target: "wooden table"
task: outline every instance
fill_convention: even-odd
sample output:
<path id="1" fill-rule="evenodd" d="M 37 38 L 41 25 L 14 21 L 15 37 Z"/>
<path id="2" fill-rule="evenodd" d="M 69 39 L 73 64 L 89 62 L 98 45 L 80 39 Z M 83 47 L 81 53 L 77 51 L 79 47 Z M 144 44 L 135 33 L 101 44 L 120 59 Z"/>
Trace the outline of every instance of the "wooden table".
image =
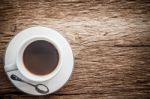
<path id="1" fill-rule="evenodd" d="M 32 98 L 43 99 L 48 98 L 57 99 L 88 99 L 94 98 L 98 99 L 104 98 L 123 99 L 130 98 L 141 99 L 150 98 L 150 0 L 0 0 L 0 98 L 7 98 L 18 99 L 27 98 L 34 99 Z M 3 68 L 4 64 L 3 59 L 5 50 L 8 43 L 12 38 L 16 34 L 20 31 L 29 27 L 40 25 L 50 27 L 62 33 L 63 36 L 67 38 L 71 45 L 75 56 L 75 66 L 72 77 L 66 85 L 62 89 L 55 93 L 51 95 L 39 97 L 30 96 L 23 93 L 16 89 L 10 82 L 7 78 Z"/>

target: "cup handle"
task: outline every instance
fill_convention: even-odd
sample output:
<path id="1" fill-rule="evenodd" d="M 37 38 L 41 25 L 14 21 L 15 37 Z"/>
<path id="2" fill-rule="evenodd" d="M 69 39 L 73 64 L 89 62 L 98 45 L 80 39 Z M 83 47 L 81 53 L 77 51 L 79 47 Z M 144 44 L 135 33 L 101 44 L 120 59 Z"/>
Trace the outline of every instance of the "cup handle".
<path id="1" fill-rule="evenodd" d="M 16 64 L 8 64 L 10 65 L 5 65 L 4 70 L 5 68 L 6 73 L 7 72 L 13 71 L 18 69 L 17 68 Z"/>

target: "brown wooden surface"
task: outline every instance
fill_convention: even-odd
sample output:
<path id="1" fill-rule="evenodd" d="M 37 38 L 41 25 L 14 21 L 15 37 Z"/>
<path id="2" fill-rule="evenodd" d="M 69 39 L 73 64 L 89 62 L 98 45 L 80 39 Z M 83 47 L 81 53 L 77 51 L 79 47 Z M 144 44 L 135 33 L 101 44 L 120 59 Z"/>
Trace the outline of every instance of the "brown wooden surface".
<path id="1" fill-rule="evenodd" d="M 103 98 L 124 99 L 128 98 L 133 99 L 133 98 L 140 99 L 150 98 L 150 0 L 0 0 L 0 98 L 24 99 L 25 98 L 50 99 L 48 98 L 61 99 L 80 99 Z M 75 66 L 72 77 L 66 85 L 62 89 L 55 93 L 51 95 L 40 97 L 34 97 L 23 93 L 16 89 L 8 80 L 5 74 L 3 69 L 4 65 L 3 60 L 5 50 L 8 43 L 15 34 L 24 29 L 35 25 L 40 25 L 50 27 L 60 32 L 67 38 L 71 45 L 73 49 L 75 56 Z"/>

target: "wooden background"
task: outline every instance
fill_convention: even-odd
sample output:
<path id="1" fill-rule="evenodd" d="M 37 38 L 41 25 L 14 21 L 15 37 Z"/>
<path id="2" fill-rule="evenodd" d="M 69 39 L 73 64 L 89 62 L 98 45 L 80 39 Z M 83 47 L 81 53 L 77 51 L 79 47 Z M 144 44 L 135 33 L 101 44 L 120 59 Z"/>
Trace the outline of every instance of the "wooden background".
<path id="1" fill-rule="evenodd" d="M 20 31 L 29 27 L 34 26 L 40 25 L 50 27 L 60 32 L 67 38 L 71 45 L 73 49 L 75 56 L 75 68 L 72 76 L 70 80 L 62 89 L 55 93 L 51 95 L 40 97 L 34 97 L 38 99 L 52 98 L 57 99 L 89 99 L 93 98 L 100 99 L 104 98 L 123 99 L 145 99 L 150 98 L 150 0 L 0 0 L 0 98 L 8 98 L 17 99 L 28 98 L 33 99 L 34 96 L 27 95 L 21 92 L 14 87 L 7 78 L 5 74 L 3 69 L 4 65 L 3 59 L 5 50 L 8 43 L 14 35 Z"/>

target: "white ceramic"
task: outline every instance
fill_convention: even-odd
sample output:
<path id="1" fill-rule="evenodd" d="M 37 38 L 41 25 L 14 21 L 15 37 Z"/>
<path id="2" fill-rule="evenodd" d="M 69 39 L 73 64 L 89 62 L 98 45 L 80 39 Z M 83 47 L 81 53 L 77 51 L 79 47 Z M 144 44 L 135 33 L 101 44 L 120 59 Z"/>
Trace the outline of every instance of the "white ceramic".
<path id="1" fill-rule="evenodd" d="M 63 51 L 63 49 L 60 49 L 56 41 L 55 40 L 55 39 L 42 35 L 34 35 L 36 36 L 32 36 L 28 38 L 23 41 L 22 41 L 21 45 L 22 44 L 20 48 L 19 48 L 16 56 L 16 60 L 15 64 L 9 64 L 5 66 L 5 70 L 7 71 L 11 71 L 16 69 L 20 69 L 19 70 L 22 74 L 24 76 L 29 79 L 33 81 L 38 81 L 42 82 L 40 81 L 45 81 L 51 78 L 57 74 L 62 66 L 61 62 L 62 58 L 61 54 Z M 35 75 L 29 72 L 25 67 L 23 61 L 23 53 L 26 47 L 30 44 L 35 41 L 37 41 L 38 40 L 44 40 L 49 42 L 54 45 L 57 49 L 59 54 L 59 62 L 56 68 L 53 72 L 43 76 Z"/>
<path id="2" fill-rule="evenodd" d="M 36 95 L 43 95 L 43 94 L 36 92 L 34 88 L 32 88 L 32 86 L 25 84 L 24 83 L 15 81 L 10 78 L 10 75 L 15 74 L 19 77 L 30 83 L 35 84 L 41 83 L 49 87 L 49 91 L 50 92 L 46 94 L 49 94 L 56 91 L 64 85 L 68 80 L 72 73 L 74 62 L 74 60 L 72 50 L 68 42 L 67 41 L 61 34 L 54 30 L 46 27 L 36 26 L 37 27 L 32 27 L 24 30 L 17 34 L 11 41 L 8 46 L 6 50 L 5 57 L 5 65 L 4 67 L 7 74 L 9 78 L 16 87 L 22 91 L 29 94 Z M 23 52 L 27 45 L 36 40 L 45 40 L 52 43 L 57 49 L 59 54 L 60 58 L 57 68 L 51 73 L 47 75 L 43 76 L 38 76 L 31 73 L 27 70 L 23 64 L 22 59 Z"/>

